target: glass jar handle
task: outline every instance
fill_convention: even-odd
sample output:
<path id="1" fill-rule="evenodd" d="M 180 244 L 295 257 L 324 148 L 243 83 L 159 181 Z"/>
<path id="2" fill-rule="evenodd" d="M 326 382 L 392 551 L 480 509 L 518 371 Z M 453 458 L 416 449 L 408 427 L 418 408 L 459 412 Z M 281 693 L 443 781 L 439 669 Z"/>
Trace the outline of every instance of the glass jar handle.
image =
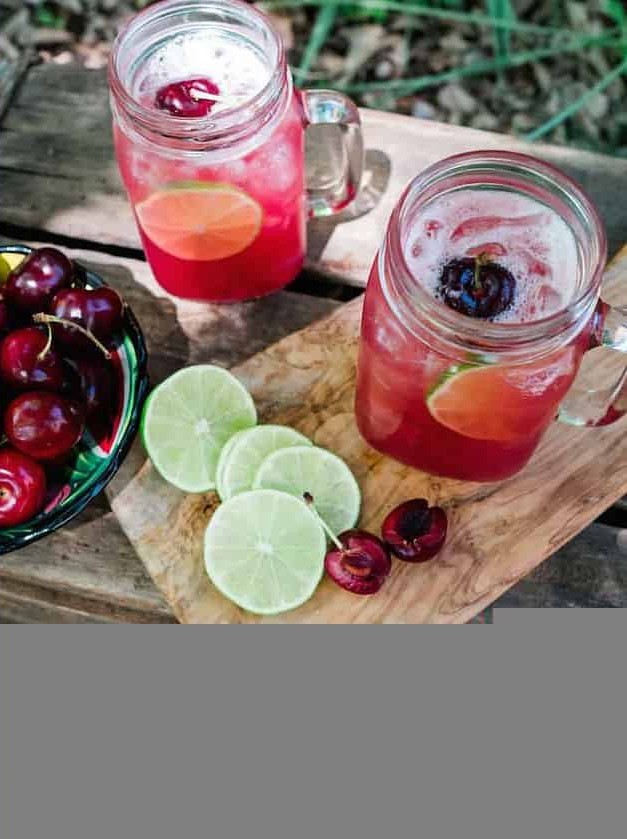
<path id="1" fill-rule="evenodd" d="M 342 140 L 341 149 L 331 148 L 331 144 L 325 144 L 325 151 L 329 150 L 329 155 L 317 161 L 313 168 L 307 190 L 309 216 L 314 218 L 328 216 L 338 213 L 353 201 L 359 189 L 364 165 L 364 150 L 360 116 L 356 105 L 347 97 L 338 92 L 329 90 L 300 91 L 306 127 L 325 125 L 337 126 L 341 130 Z"/>
<path id="2" fill-rule="evenodd" d="M 627 366 L 615 381 L 609 386 L 596 389 L 577 388 L 577 379 L 559 408 L 558 419 L 570 425 L 594 427 L 608 425 L 621 418 L 627 411 Z M 614 307 L 601 300 L 596 313 L 596 319 L 589 348 L 606 347 L 627 354 L 627 307 Z"/>

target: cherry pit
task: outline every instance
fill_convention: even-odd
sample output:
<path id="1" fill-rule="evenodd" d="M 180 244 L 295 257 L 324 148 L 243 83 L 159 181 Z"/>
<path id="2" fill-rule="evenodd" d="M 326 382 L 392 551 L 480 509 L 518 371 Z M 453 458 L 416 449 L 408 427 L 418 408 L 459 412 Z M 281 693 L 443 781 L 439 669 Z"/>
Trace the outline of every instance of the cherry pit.
<path id="1" fill-rule="evenodd" d="M 89 288 L 85 286 L 86 271 L 56 248 L 44 247 L 32 251 L 9 274 L 0 292 L 0 406 L 2 410 L 2 439 L 0 443 L 0 527 L 13 527 L 31 519 L 43 510 L 48 490 L 48 471 L 68 462 L 74 453 L 91 418 L 96 415 L 110 422 L 115 391 L 111 352 L 123 322 L 124 304 L 119 294 L 110 287 Z"/>

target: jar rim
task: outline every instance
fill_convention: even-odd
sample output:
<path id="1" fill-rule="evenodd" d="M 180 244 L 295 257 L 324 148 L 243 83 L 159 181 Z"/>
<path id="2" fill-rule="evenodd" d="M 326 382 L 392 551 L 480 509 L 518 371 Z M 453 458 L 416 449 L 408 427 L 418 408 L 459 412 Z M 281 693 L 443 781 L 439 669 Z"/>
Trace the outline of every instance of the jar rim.
<path id="1" fill-rule="evenodd" d="M 598 211 L 583 189 L 560 169 L 531 155 L 506 151 L 481 150 L 457 154 L 443 159 L 425 169 L 408 184 L 390 217 L 384 243 L 379 256 L 379 271 L 382 287 L 389 304 L 403 323 L 413 331 L 428 329 L 434 336 L 462 349 L 475 349 L 485 354 L 496 355 L 504 352 L 531 357 L 547 351 L 549 342 L 569 340 L 589 319 L 597 303 L 607 256 L 607 239 Z M 501 323 L 471 318 L 445 306 L 416 281 L 407 263 L 402 242 L 403 224 L 409 213 L 429 187 L 437 186 L 438 181 L 474 172 L 508 172 L 513 178 L 536 177 L 543 183 L 542 190 L 556 192 L 580 214 L 589 242 L 589 268 L 586 281 L 577 296 L 561 309 L 541 319 L 516 323 Z M 514 190 L 519 182 L 511 182 Z"/>
<path id="2" fill-rule="evenodd" d="M 237 142 L 262 127 L 275 116 L 283 101 L 286 89 L 290 87 L 289 73 L 282 39 L 265 14 L 242 0 L 162 0 L 137 13 L 120 29 L 112 47 L 108 65 L 109 84 L 113 98 L 138 131 L 153 140 L 160 138 L 166 141 L 178 141 L 187 149 L 191 140 L 196 148 L 218 144 L 227 145 Z M 193 11 L 222 12 L 251 21 L 262 29 L 268 38 L 275 56 L 275 65 L 265 85 L 244 103 L 209 114 L 205 117 L 185 117 L 175 116 L 142 104 L 131 94 L 120 73 L 120 59 L 132 38 L 150 23 L 170 17 L 178 19 Z"/>

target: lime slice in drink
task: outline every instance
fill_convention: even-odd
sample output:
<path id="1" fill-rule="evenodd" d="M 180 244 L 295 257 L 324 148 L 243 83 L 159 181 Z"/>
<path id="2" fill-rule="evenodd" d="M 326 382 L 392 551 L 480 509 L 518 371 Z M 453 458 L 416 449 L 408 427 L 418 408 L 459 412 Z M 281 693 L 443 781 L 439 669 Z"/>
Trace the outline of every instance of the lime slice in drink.
<path id="1" fill-rule="evenodd" d="M 273 615 L 296 608 L 311 597 L 322 577 L 326 547 L 326 538 L 320 524 L 303 502 L 287 494 L 271 490 L 248 491 L 229 499 L 216 510 L 207 528 L 205 538 L 205 562 L 208 575 L 217 589 L 240 607 L 256 614 Z"/>
<path id="2" fill-rule="evenodd" d="M 155 467 L 164 478 L 175 486 L 186 492 L 204 492 L 214 488 L 218 458 L 222 447 L 237 432 L 256 424 L 256 411 L 252 398 L 244 386 L 228 371 L 211 365 L 197 365 L 179 370 L 155 389 L 145 405 L 142 421 L 142 434 L 145 447 Z"/>
<path id="3" fill-rule="evenodd" d="M 238 434 L 231 447 L 227 444 L 219 459 L 217 489 L 222 501 L 253 488 L 253 483 L 260 466 L 269 455 L 278 450 L 292 446 L 312 446 L 311 442 L 303 435 L 289 427 L 277 425 L 260 425 Z"/>
<path id="4" fill-rule="evenodd" d="M 230 183 L 182 182 L 172 184 L 154 193 L 136 207 L 137 216 L 146 235 L 164 251 L 181 259 L 207 261 L 227 258 L 247 249 L 257 237 L 263 223 L 263 210 L 260 204 L 244 191 Z"/>
<path id="5" fill-rule="evenodd" d="M 315 509 L 334 533 L 338 534 L 353 527 L 358 520 L 361 500 L 360 490 L 356 480 L 348 466 L 340 458 L 324 449 L 312 446 L 296 446 L 279 450 L 268 456 L 259 468 L 254 483 L 255 489 L 273 489 L 286 492 L 301 499 L 306 492 L 313 496 Z"/>
<path id="6" fill-rule="evenodd" d="M 547 412 L 552 402 L 542 398 L 544 392 L 559 386 L 561 377 L 570 371 L 567 365 L 563 370 L 558 365 L 542 365 L 532 364 L 513 367 L 504 365 L 462 365 L 451 367 L 441 378 L 427 396 L 427 405 L 430 413 L 439 424 L 459 434 L 472 439 L 497 441 L 506 444 L 513 444 L 537 432 L 547 422 Z"/>

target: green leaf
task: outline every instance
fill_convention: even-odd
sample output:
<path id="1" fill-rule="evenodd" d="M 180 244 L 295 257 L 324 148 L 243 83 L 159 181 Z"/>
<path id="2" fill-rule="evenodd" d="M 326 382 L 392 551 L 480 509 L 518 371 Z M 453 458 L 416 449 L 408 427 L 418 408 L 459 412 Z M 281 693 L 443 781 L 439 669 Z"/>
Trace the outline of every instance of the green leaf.
<path id="1" fill-rule="evenodd" d="M 510 22 L 517 22 L 517 17 L 510 0 L 486 0 L 488 14 L 492 17 L 498 20 Z M 502 28 L 495 27 L 493 33 L 495 48 L 495 54 L 501 58 L 506 58 L 510 53 L 511 30 Z"/>
<path id="2" fill-rule="evenodd" d="M 410 95 L 419 91 L 452 81 L 475 76 L 481 76 L 551 58 L 561 54 L 578 53 L 587 48 L 603 46 L 610 48 L 624 47 L 626 43 L 607 35 L 599 36 L 579 36 L 559 46 L 520 52 L 511 52 L 508 57 L 477 61 L 467 65 L 462 65 L 440 73 L 426 75 L 414 78 L 398 79 L 380 82 L 354 82 L 344 85 L 337 83 L 336 87 L 347 93 L 356 94 L 393 91 L 398 95 Z"/>
<path id="3" fill-rule="evenodd" d="M 573 116 L 595 95 L 603 91 L 618 78 L 627 72 L 627 58 L 625 58 L 621 64 L 616 67 L 580 96 L 568 105 L 557 114 L 523 137 L 529 141 L 534 141 L 539 139 L 563 123 L 567 119 Z"/>
<path id="4" fill-rule="evenodd" d="M 36 23 L 41 26 L 49 28 L 61 29 L 64 28 L 65 22 L 62 16 L 56 13 L 46 5 L 40 5 L 34 11 L 34 18 Z"/>
<path id="5" fill-rule="evenodd" d="M 332 28 L 338 13 L 338 3 L 333 3 L 321 7 L 318 13 L 308 42 L 306 47 L 300 65 L 295 72 L 295 78 L 296 84 L 302 84 L 315 60 L 322 46 L 326 40 Z"/>
<path id="6" fill-rule="evenodd" d="M 384 10 L 390 12 L 397 12 L 409 16 L 422 16 L 447 21 L 471 24 L 542 36 L 560 35 L 564 36 L 573 35 L 570 30 L 520 21 L 516 19 L 502 19 L 489 15 L 465 11 L 450 7 L 434 7 L 410 0 L 361 0 L 360 6 L 370 11 Z M 264 7 L 268 9 L 278 9 L 301 8 L 305 6 L 321 8 L 338 5 L 338 0 L 264 0 Z"/>
<path id="7" fill-rule="evenodd" d="M 342 16 L 350 20 L 365 20 L 383 23 L 388 19 L 389 13 L 386 9 L 369 9 L 364 2 L 359 3 L 352 3 L 342 7 Z"/>
<path id="8" fill-rule="evenodd" d="M 618 26 L 623 29 L 627 29 L 627 13 L 625 10 L 624 3 L 620 0 L 605 0 L 604 9 L 605 14 L 616 22 Z"/>

